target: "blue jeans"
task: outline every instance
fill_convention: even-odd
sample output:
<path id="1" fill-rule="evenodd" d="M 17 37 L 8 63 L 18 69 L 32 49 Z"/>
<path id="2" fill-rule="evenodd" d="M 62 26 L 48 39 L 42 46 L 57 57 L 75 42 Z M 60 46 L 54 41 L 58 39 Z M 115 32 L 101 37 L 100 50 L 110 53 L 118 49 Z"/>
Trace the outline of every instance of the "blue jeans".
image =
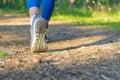
<path id="1" fill-rule="evenodd" d="M 40 8 L 40 4 L 42 4 L 42 18 L 44 18 L 46 20 L 50 20 L 52 14 L 54 9 L 55 4 L 55 0 L 26 0 L 27 5 L 28 9 L 28 10 L 32 7 L 36 7 Z"/>

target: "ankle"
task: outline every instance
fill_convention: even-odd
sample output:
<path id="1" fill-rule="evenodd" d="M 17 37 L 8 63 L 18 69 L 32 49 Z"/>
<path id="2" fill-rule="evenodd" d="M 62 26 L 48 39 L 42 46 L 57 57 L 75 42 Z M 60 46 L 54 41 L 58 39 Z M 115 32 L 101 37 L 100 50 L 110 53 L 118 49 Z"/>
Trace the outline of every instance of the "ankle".
<path id="1" fill-rule="evenodd" d="M 34 14 L 30 19 L 30 25 L 32 25 L 32 23 L 35 17 L 39 17 L 39 15 L 38 14 Z"/>

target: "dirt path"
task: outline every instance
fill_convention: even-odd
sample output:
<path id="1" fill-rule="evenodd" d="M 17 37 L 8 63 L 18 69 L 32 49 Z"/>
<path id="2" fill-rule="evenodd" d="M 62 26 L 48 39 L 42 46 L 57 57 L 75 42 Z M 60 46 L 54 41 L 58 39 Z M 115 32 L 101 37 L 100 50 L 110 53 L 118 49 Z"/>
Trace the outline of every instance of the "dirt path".
<path id="1" fill-rule="evenodd" d="M 15 15 L 13 19 L 13 16 L 8 15 L 6 16 L 1 16 L 2 20 L 0 20 L 0 49 L 4 50 L 11 54 L 10 58 L 6 59 L 0 59 L 0 80 L 120 80 L 120 33 L 114 30 L 107 29 L 97 28 L 97 26 L 89 26 L 74 24 L 64 24 L 60 23 L 50 22 L 50 26 L 48 31 L 47 36 L 48 37 L 50 42 L 48 44 L 49 48 L 47 52 L 45 53 L 36 54 L 32 54 L 30 51 L 30 46 L 29 41 L 30 37 L 29 32 L 29 18 L 25 16 L 21 16 L 26 21 L 21 21 L 21 17 L 20 15 Z M 9 19 L 10 19 L 11 24 L 8 23 Z"/>

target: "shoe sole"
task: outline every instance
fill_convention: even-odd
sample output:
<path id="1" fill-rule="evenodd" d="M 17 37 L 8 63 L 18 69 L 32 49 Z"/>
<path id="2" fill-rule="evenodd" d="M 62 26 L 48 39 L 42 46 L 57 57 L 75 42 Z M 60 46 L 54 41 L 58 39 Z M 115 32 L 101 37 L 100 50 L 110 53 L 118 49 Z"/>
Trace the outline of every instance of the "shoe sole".
<path id="1" fill-rule="evenodd" d="M 35 26 L 36 29 L 39 29 L 39 33 L 38 32 L 34 31 L 35 33 L 34 34 L 36 34 L 34 35 L 35 36 L 35 39 L 33 40 L 33 44 L 31 48 L 31 51 L 35 53 L 44 52 L 47 51 L 48 48 L 45 40 L 45 34 L 46 34 L 46 27 L 40 24 L 43 24 L 43 21 L 40 19 L 38 21 L 36 21 Z M 35 30 L 35 29 L 34 30 Z"/>

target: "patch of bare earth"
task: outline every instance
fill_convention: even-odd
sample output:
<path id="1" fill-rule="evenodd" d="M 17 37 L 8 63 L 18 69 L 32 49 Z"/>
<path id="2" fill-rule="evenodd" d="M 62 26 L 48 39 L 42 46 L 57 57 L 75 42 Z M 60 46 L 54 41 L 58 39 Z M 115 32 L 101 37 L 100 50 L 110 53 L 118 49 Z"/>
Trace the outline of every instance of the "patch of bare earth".
<path id="1" fill-rule="evenodd" d="M 29 30 L 29 20 L 26 16 L 22 16 L 22 20 L 26 20 L 25 21 L 21 21 L 21 17 L 20 15 L 12 16 L 8 15 L 6 16 L 2 16 L 3 20 L 4 19 L 0 26 L 0 49 L 4 50 L 10 54 L 10 57 L 7 59 L 0 59 L 0 80 L 120 80 L 120 33 L 114 30 L 107 29 L 97 28 L 97 26 L 89 26 L 74 24 L 65 24 L 59 23 L 61 24 L 54 22 L 55 21 L 50 22 L 50 26 L 47 33 L 47 36 L 49 40 L 48 47 L 49 47 L 47 52 L 40 53 L 38 54 L 34 54 L 30 52 L 30 46 L 29 41 L 30 37 Z M 8 16 L 12 21 L 10 22 L 14 22 L 9 25 L 8 26 L 9 22 L 5 22 L 8 20 Z"/>

